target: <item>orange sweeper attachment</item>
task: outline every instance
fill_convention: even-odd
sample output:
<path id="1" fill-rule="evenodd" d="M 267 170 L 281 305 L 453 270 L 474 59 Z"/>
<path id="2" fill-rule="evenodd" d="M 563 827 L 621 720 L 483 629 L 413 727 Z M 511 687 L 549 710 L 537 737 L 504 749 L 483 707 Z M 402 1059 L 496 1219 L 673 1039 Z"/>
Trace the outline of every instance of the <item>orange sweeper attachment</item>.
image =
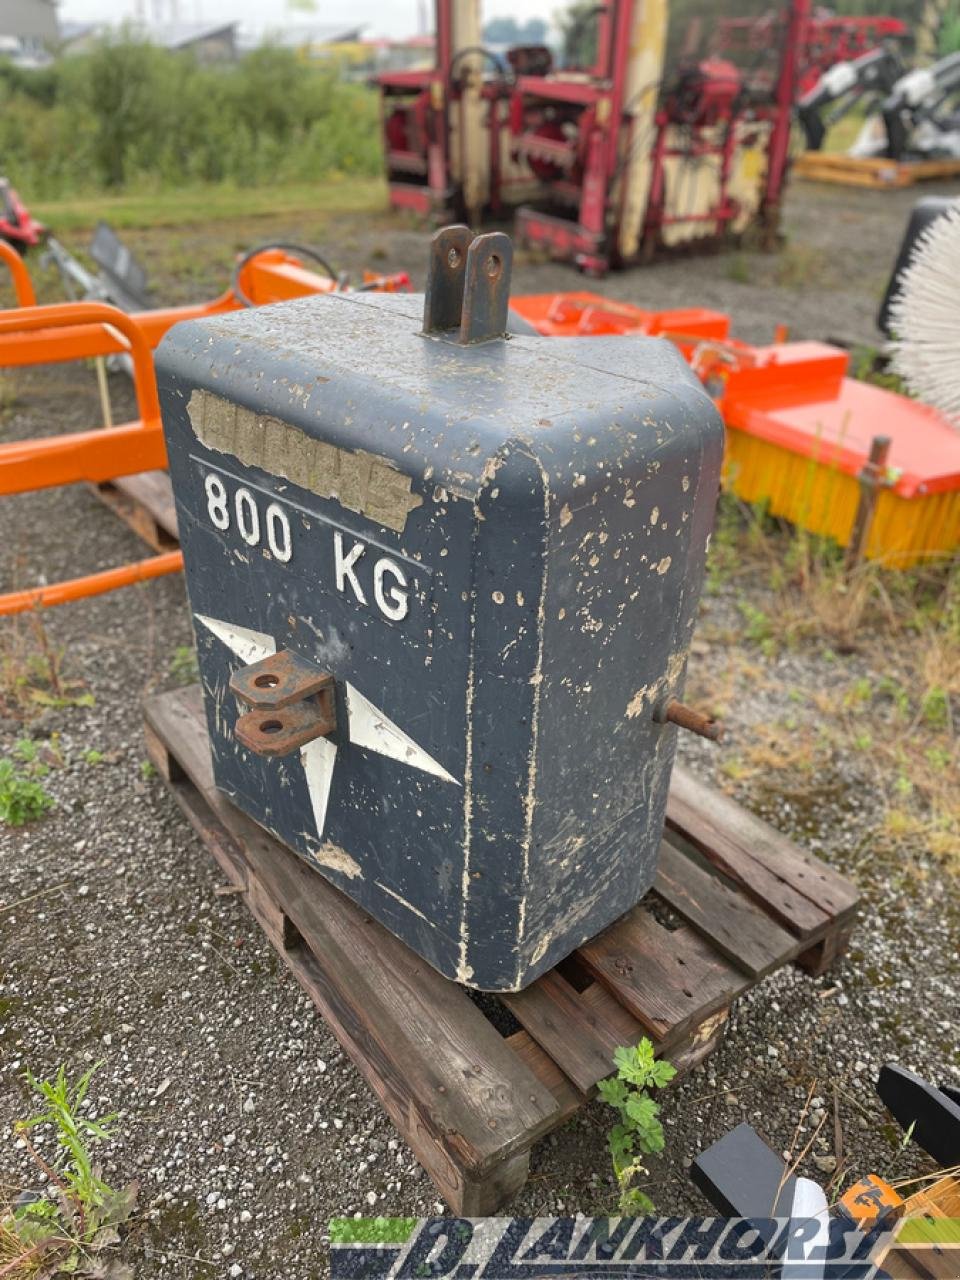
<path id="1" fill-rule="evenodd" d="M 849 352 L 820 342 L 786 342 L 782 331 L 770 346 L 753 346 L 729 338 L 729 316 L 704 310 L 652 312 L 585 293 L 513 298 L 513 309 L 543 333 L 558 337 L 632 333 L 669 336 L 680 347 L 717 402 L 727 426 L 725 473 L 727 485 L 745 502 L 768 502 L 771 513 L 864 556 L 897 568 L 953 553 L 960 544 L 960 435 L 944 415 L 924 403 L 849 377 Z"/>

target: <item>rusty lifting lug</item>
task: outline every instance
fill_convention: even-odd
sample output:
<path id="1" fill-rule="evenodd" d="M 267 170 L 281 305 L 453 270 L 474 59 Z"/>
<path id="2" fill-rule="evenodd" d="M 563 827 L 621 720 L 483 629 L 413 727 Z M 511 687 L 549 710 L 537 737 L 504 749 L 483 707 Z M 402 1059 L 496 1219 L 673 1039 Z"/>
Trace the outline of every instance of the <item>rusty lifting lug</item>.
<path id="1" fill-rule="evenodd" d="M 318 671 L 314 665 L 286 649 L 260 661 L 242 668 L 231 677 L 230 688 L 236 697 L 253 708 L 238 718 L 235 729 L 236 739 L 251 751 L 266 757 L 282 757 L 321 737 L 329 736 L 336 728 L 335 682 L 332 675 Z"/>
<path id="2" fill-rule="evenodd" d="M 507 332 L 513 249 L 510 238 L 499 231 L 475 236 L 466 225 L 454 225 L 439 229 L 432 238 L 425 296 L 423 330 L 424 335 L 449 336 L 461 345 L 472 345 L 505 338 Z"/>

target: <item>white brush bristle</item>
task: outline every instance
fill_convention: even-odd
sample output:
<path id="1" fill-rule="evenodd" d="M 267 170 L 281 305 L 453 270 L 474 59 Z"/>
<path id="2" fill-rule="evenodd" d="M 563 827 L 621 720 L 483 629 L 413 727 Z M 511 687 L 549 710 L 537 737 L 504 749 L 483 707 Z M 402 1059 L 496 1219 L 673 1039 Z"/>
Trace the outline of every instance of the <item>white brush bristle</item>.
<path id="1" fill-rule="evenodd" d="M 960 204 L 934 221 L 920 236 L 901 282 L 901 291 L 891 309 L 891 327 L 896 337 L 893 347 L 892 367 L 916 397 L 937 409 L 960 430 Z"/>

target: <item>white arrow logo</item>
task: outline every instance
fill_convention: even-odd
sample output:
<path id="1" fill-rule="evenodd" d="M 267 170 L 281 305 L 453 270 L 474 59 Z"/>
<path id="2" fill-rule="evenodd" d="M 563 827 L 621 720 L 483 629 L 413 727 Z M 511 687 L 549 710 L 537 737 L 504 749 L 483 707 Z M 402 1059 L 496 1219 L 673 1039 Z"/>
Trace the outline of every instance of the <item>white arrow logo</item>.
<path id="1" fill-rule="evenodd" d="M 347 718 L 346 736 L 351 743 L 430 774 L 457 786 L 462 785 L 434 759 L 360 693 L 351 683 L 345 682 Z M 300 752 L 318 835 L 323 838 L 328 804 L 337 754 L 337 744 L 321 737 L 301 748 Z M 214 635 L 247 666 L 276 653 L 276 642 L 271 636 L 198 614 L 195 619 Z"/>

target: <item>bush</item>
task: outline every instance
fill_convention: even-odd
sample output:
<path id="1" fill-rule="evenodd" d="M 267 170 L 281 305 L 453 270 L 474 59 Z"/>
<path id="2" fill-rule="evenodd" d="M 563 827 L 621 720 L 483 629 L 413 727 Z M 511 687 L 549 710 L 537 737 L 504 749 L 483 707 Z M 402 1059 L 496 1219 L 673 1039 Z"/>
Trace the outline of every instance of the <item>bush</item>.
<path id="1" fill-rule="evenodd" d="M 255 185 L 344 174 L 371 175 L 380 171 L 378 105 L 373 90 L 339 81 L 329 70 L 313 68 L 283 48 L 263 47 L 232 66 L 202 67 L 188 55 L 169 53 L 128 35 L 102 41 L 90 53 L 64 58 L 43 72 L 25 72 L 0 62 L 0 149 L 5 171 L 32 199 L 148 186 L 169 188 L 202 181 Z"/>

